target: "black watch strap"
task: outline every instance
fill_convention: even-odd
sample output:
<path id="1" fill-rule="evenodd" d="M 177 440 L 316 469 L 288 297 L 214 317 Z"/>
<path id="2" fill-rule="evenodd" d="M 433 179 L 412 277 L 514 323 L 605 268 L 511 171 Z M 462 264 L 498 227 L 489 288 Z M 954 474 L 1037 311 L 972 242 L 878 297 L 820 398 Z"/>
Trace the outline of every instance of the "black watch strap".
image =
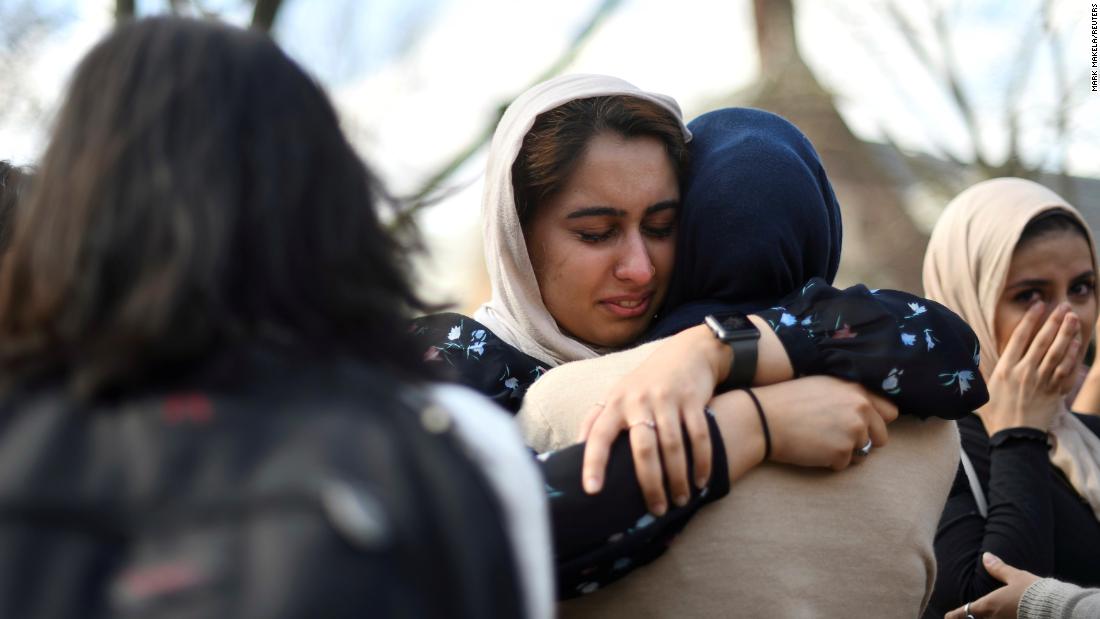
<path id="1" fill-rule="evenodd" d="M 758 352 L 758 338 L 736 340 L 726 342 L 731 346 L 733 358 L 727 378 L 718 387 L 719 391 L 724 392 L 744 387 L 750 387 L 756 372 Z"/>
<path id="2" fill-rule="evenodd" d="M 737 312 L 726 314 L 707 315 L 705 322 L 717 338 L 731 347 L 732 359 L 727 377 L 717 388 L 718 393 L 738 388 L 751 386 L 756 372 L 758 353 L 757 349 L 760 332 L 744 313 Z"/>

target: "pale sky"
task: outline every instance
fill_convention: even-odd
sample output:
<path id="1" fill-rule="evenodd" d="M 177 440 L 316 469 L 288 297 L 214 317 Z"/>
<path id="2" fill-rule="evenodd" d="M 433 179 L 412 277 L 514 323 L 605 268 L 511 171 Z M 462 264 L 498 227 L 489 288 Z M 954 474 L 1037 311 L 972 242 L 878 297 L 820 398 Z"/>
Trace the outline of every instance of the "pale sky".
<path id="1" fill-rule="evenodd" d="M 557 58 L 597 0 L 381 0 L 287 0 L 274 32 L 280 43 L 330 90 L 353 142 L 397 194 L 410 190 L 475 135 L 499 101 L 513 96 Z M 859 137 L 881 140 L 883 127 L 906 149 L 929 151 L 932 143 L 944 145 L 963 160 L 971 157 L 962 124 L 946 96 L 914 58 L 880 9 L 883 0 L 802 0 L 797 3 L 799 41 L 805 58 L 826 88 L 837 94 L 840 111 Z M 702 107 L 751 83 L 757 71 L 749 0 L 625 0 L 567 71 L 607 73 L 677 98 L 689 118 L 706 110 Z M 1003 148 L 1003 133 L 997 131 L 1005 89 L 1019 42 L 1039 40 L 1039 33 L 1023 27 L 1040 0 L 943 0 L 957 29 L 951 40 L 962 75 L 986 123 L 983 139 L 990 148 Z M 425 273 L 434 295 L 461 299 L 465 278 L 479 266 L 478 211 L 482 157 L 477 157 L 453 179 L 468 186 L 427 212 L 421 221 L 437 264 Z M 1065 60 L 1079 104 L 1068 122 L 1074 139 L 1065 148 L 1066 165 L 1072 173 L 1100 177 L 1100 93 L 1088 93 L 1089 1 L 1067 0 L 1059 4 L 1053 22 L 1069 32 Z M 60 7 L 75 18 L 45 44 L 26 83 L 0 85 L 29 92 L 49 108 L 57 102 L 73 65 L 111 25 L 113 0 L 40 0 L 43 6 Z M 1025 141 L 1045 149 L 1052 139 L 1044 131 L 1056 94 L 1049 55 L 1039 55 L 1033 79 L 1021 88 Z M 0 120 L 0 158 L 32 163 L 42 148 L 48 126 L 10 114 Z M 921 27 L 916 34 L 921 41 L 933 40 L 923 3 L 897 3 Z M 246 22 L 249 10 L 240 0 L 207 0 L 203 6 L 228 9 L 230 22 Z M 166 4 L 153 0 L 139 0 L 139 11 Z"/>

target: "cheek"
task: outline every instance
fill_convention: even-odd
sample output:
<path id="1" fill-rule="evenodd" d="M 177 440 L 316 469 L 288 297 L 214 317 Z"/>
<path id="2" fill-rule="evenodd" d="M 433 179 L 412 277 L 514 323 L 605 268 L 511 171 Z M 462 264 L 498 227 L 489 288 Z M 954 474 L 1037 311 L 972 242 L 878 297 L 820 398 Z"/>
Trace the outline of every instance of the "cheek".
<path id="1" fill-rule="evenodd" d="M 996 338 L 998 355 L 1002 353 L 1014 330 L 1024 316 L 1024 312 L 1012 305 L 1005 303 L 1001 303 L 998 307 L 994 319 L 994 337 Z"/>
<path id="2" fill-rule="evenodd" d="M 1095 325 L 1097 318 L 1098 305 L 1094 297 L 1089 301 L 1074 309 L 1081 321 L 1081 329 L 1082 341 L 1087 344 L 1094 335 Z"/>

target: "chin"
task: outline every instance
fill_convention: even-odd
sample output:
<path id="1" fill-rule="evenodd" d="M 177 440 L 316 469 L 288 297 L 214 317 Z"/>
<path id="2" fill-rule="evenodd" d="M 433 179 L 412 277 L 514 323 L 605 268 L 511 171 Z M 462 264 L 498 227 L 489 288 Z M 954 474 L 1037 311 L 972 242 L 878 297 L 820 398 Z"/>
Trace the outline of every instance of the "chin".
<path id="1" fill-rule="evenodd" d="M 623 325 L 618 325 L 618 329 L 607 329 L 600 332 L 601 336 L 598 341 L 590 342 L 597 346 L 607 348 L 624 348 L 631 345 L 641 338 L 649 324 L 648 320 L 645 324 L 639 327 L 630 329 L 622 329 Z"/>

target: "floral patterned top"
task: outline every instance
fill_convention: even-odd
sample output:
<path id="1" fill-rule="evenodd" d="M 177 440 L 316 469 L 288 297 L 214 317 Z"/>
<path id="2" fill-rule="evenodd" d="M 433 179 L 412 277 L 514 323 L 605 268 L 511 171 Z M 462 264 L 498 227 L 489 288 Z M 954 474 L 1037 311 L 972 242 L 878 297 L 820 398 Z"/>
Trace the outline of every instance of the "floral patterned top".
<path id="1" fill-rule="evenodd" d="M 816 278 L 776 306 L 756 313 L 767 321 L 782 342 L 797 376 L 829 375 L 857 382 L 895 402 L 902 414 L 958 419 L 989 400 L 985 385 L 978 370 L 979 348 L 972 330 L 958 316 L 939 304 L 896 290 L 869 290 L 862 286 L 839 290 Z M 694 491 L 688 505 L 673 508 L 660 518 L 648 513 L 635 476 L 627 438 L 624 434 L 613 446 L 604 491 L 592 497 L 584 493 L 580 483 L 584 444 L 538 456 L 550 502 L 560 598 L 567 598 L 595 591 L 659 556 L 702 505 L 726 495 L 729 486 L 724 446 L 719 439 L 713 445 L 714 459 L 709 487 Z M 472 318 L 454 313 L 442 313 L 415 319 L 411 329 L 427 363 L 442 364 L 454 380 L 482 393 L 513 413 L 518 411 L 528 387 L 551 367 L 509 345 Z M 711 418 L 711 438 L 722 436 Z"/>

